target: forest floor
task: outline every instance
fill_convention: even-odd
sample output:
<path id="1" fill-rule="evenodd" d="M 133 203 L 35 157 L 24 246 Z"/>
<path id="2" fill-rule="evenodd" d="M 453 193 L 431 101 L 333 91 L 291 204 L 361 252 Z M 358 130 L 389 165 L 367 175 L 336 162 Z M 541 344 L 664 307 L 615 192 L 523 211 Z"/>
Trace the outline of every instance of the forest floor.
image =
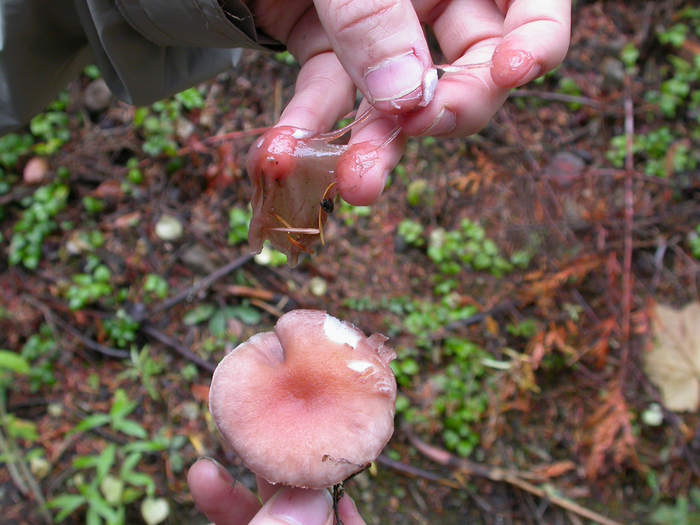
<path id="1" fill-rule="evenodd" d="M 574 7 L 572 47 L 564 64 L 540 81 L 516 90 L 482 133 L 463 140 L 412 139 L 382 198 L 369 209 L 338 203 L 325 226 L 326 243 L 294 268 L 250 257 L 246 239 L 251 189 L 244 167 L 247 150 L 263 128 L 272 127 L 292 93 L 297 67 L 287 56 L 246 52 L 234 71 L 152 107 L 136 109 L 112 100 L 106 107 L 89 100 L 100 87 L 99 72 L 91 68 L 25 130 L 0 142 L 0 349 L 0 501 L 5 524 L 130 522 L 141 523 L 142 503 L 170 508 L 165 524 L 204 523 L 187 490 L 185 471 L 199 456 L 214 456 L 245 484 L 253 480 L 217 435 L 207 411 L 208 390 L 213 367 L 235 344 L 272 327 L 280 314 L 294 308 L 320 308 L 369 332 L 386 333 L 398 355 L 394 368 L 400 388 L 395 436 L 375 465 L 346 484 L 368 524 L 700 523 L 700 422 L 696 408 L 700 358 L 692 358 L 695 316 L 678 321 L 688 345 L 676 357 L 682 371 L 669 371 L 686 411 L 663 388 L 645 363 L 653 349 L 660 304 L 678 308 L 700 300 L 700 10 L 690 2 L 578 2 Z"/>

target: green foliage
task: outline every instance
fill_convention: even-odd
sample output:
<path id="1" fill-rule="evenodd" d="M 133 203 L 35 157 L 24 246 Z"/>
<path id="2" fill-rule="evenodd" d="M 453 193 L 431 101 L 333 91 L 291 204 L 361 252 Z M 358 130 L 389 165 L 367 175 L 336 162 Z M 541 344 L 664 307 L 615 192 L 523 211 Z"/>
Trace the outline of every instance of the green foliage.
<path id="1" fill-rule="evenodd" d="M 123 450 L 127 453 L 131 453 L 136 452 L 145 454 L 162 453 L 166 453 L 169 462 L 174 473 L 181 473 L 184 469 L 184 461 L 179 452 L 187 443 L 187 438 L 182 435 L 177 435 L 169 436 L 165 429 L 162 429 L 152 440 L 138 441 L 125 445 Z"/>
<path id="2" fill-rule="evenodd" d="M 95 302 L 104 297 L 111 296 L 114 290 L 110 283 L 111 277 L 111 273 L 107 266 L 97 263 L 91 273 L 78 274 L 73 276 L 73 283 L 66 291 L 65 296 L 69 303 L 70 310 L 79 310 L 90 304 Z"/>
<path id="3" fill-rule="evenodd" d="M 71 479 L 69 484 L 75 491 L 62 493 L 47 503 L 47 508 L 58 510 L 55 522 L 61 522 L 81 508 L 86 507 L 85 523 L 91 525 L 124 525 L 126 521 L 126 506 L 144 496 L 152 498 L 156 490 L 156 483 L 150 475 L 138 472 L 137 467 L 143 456 L 140 452 L 125 453 L 123 446 L 120 450 L 115 444 L 110 444 L 98 455 L 79 456 L 73 460 L 73 468 L 79 472 Z"/>
<path id="4" fill-rule="evenodd" d="M 0 350 L 0 439 L 4 436 L 10 439 L 21 439 L 33 442 L 39 439 L 35 423 L 31 421 L 20 419 L 12 414 L 8 414 L 5 409 L 6 395 L 6 389 L 12 386 L 17 376 L 26 376 L 31 370 L 30 363 L 22 356 L 16 353 L 5 350 Z M 0 462 L 12 463 L 18 459 L 5 447 L 5 439 L 0 441 L 1 446 Z"/>
<path id="5" fill-rule="evenodd" d="M 105 208 L 105 204 L 103 200 L 90 196 L 85 196 L 82 200 L 82 204 L 87 212 L 93 214 L 98 214 L 102 212 Z"/>
<path id="6" fill-rule="evenodd" d="M 687 25 L 683 23 L 678 23 L 667 29 L 658 31 L 658 37 L 660 42 L 665 45 L 670 45 L 677 48 L 681 46 L 686 40 L 689 29 Z"/>
<path id="7" fill-rule="evenodd" d="M 640 54 L 638 49 L 632 42 L 628 42 L 622 49 L 620 53 L 620 59 L 626 67 L 628 71 L 632 70 L 635 66 Z"/>
<path id="8" fill-rule="evenodd" d="M 535 319 L 526 319 L 518 323 L 507 324 L 506 328 L 507 332 L 511 335 L 517 337 L 521 337 L 527 339 L 533 338 L 537 331 L 537 323 Z"/>
<path id="9" fill-rule="evenodd" d="M 120 308 L 116 313 L 114 317 L 105 320 L 103 324 L 106 333 L 110 343 L 120 348 L 125 348 L 129 346 L 135 341 L 140 325 L 140 323 L 136 321 L 127 314 L 125 310 Z"/>
<path id="10" fill-rule="evenodd" d="M 139 163 L 138 159 L 134 158 L 130 158 L 127 162 L 127 169 L 128 167 L 127 175 L 127 179 L 133 184 L 137 185 L 142 183 L 144 179 L 143 173 L 139 167 Z"/>
<path id="11" fill-rule="evenodd" d="M 142 130 L 145 140 L 142 146 L 143 152 L 152 157 L 161 155 L 176 156 L 178 147 L 175 137 L 176 126 L 184 111 L 203 107 L 204 103 L 202 96 L 196 88 L 191 88 L 168 99 L 162 100 L 153 104 L 150 108 L 144 107 L 136 109 L 133 123 L 135 128 Z M 136 166 L 131 165 L 128 173 L 130 180 L 135 179 L 140 181 L 135 184 L 141 183 L 137 173 L 131 170 Z"/>
<path id="12" fill-rule="evenodd" d="M 486 372 L 481 361 L 488 356 L 481 347 L 465 339 L 448 338 L 444 343 L 444 353 L 448 361 L 443 373 L 433 377 L 433 381 L 437 384 L 440 393 L 433 406 L 434 416 L 442 418 L 444 427 L 442 434 L 446 447 L 463 456 L 468 456 L 479 443 L 480 438 L 473 428 L 474 424 L 480 421 L 488 407 L 488 395 L 482 384 Z"/>
<path id="13" fill-rule="evenodd" d="M 31 335 L 22 347 L 20 354 L 30 365 L 27 375 L 29 376 L 31 392 L 36 392 L 43 386 L 53 386 L 56 382 L 53 370 L 53 363 L 57 356 L 57 345 L 49 325 L 43 324 L 36 333 Z"/>
<path id="14" fill-rule="evenodd" d="M 690 237 L 689 242 L 692 255 L 697 259 L 700 259 L 700 223 L 695 228 Z"/>
<path id="15" fill-rule="evenodd" d="M 696 525 L 700 523 L 700 488 L 696 487 L 691 487 L 689 496 L 679 496 L 674 505 L 662 504 L 657 507 L 651 515 L 650 519 L 652 523 L 660 525 Z"/>
<path id="16" fill-rule="evenodd" d="M 481 421 L 488 407 L 489 399 L 483 383 L 488 379 L 483 362 L 488 359 L 488 355 L 481 347 L 465 339 L 447 338 L 442 345 L 443 365 L 440 372 L 432 375 L 430 381 L 437 395 L 429 409 L 429 416 L 412 407 L 409 399 L 401 395 L 397 400 L 397 413 L 402 414 L 409 423 L 417 423 L 427 419 L 440 421 L 442 425 L 442 437 L 445 447 L 462 456 L 469 456 L 480 441 L 480 437 L 474 426 Z M 399 385 L 405 387 L 414 385 L 419 377 L 420 367 L 414 356 L 404 352 L 391 365 Z"/>
<path id="17" fill-rule="evenodd" d="M 20 158 L 29 154 L 34 143 L 34 138 L 28 134 L 21 134 L 11 133 L 0 138 L 0 165 L 10 169 L 15 168 Z"/>
<path id="18" fill-rule="evenodd" d="M 232 207 L 229 211 L 229 222 L 228 243 L 231 245 L 237 245 L 248 241 L 248 231 L 252 213 L 249 209 L 244 209 L 237 207 Z"/>
<path id="19" fill-rule="evenodd" d="M 165 366 L 161 363 L 152 358 L 151 348 L 145 345 L 139 353 L 136 348 L 132 346 L 130 353 L 130 360 L 126 363 L 127 369 L 119 375 L 119 378 L 138 379 L 144 387 L 152 399 L 157 400 L 159 397 L 156 389 L 154 377 L 163 373 Z"/>
<path id="20" fill-rule="evenodd" d="M 81 432 L 85 432 L 101 426 L 109 425 L 113 431 L 122 433 L 136 438 L 145 439 L 148 435 L 145 429 L 140 424 L 125 418 L 130 414 L 138 407 L 138 402 L 129 400 L 126 393 L 123 389 L 117 389 L 114 394 L 111 408 L 109 413 L 98 413 L 88 416 L 77 424 L 68 434 L 71 435 Z"/>
<path id="21" fill-rule="evenodd" d="M 55 153 L 69 140 L 71 135 L 68 125 L 68 115 L 63 111 L 48 111 L 35 116 L 30 123 L 30 132 L 40 141 L 33 146 L 35 152 L 41 155 L 51 155 Z"/>
<path id="22" fill-rule="evenodd" d="M 368 206 L 355 206 L 346 202 L 341 199 L 337 208 L 335 214 L 338 217 L 344 222 L 346 226 L 354 226 L 358 221 L 360 219 L 371 215 L 371 208 Z"/>
<path id="23" fill-rule="evenodd" d="M 423 236 L 424 232 L 423 226 L 418 222 L 409 219 L 405 219 L 397 226 L 397 234 L 404 239 L 407 244 L 411 246 L 420 247 L 425 244 L 425 240 Z"/>
<path id="24" fill-rule="evenodd" d="M 89 65 L 84 68 L 83 72 L 86 76 L 92 80 L 95 80 L 101 77 L 101 72 L 97 66 L 95 65 Z"/>
<path id="25" fill-rule="evenodd" d="M 566 95 L 572 96 L 576 96 L 580 97 L 582 93 L 581 89 L 577 82 L 571 77 L 563 77 L 559 80 L 558 85 L 557 92 Z M 578 103 L 570 103 L 566 106 L 572 111 L 576 111 L 581 109 L 582 105 Z"/>
<path id="26" fill-rule="evenodd" d="M 162 276 L 155 274 L 148 274 L 144 280 L 143 289 L 148 295 L 145 299 L 144 297 L 145 302 L 150 302 L 152 298 L 163 299 L 169 294 L 169 286 L 167 281 Z"/>
<path id="27" fill-rule="evenodd" d="M 488 271 L 496 277 L 501 277 L 513 269 L 512 263 L 502 257 L 498 248 L 494 242 L 486 237 L 485 230 L 478 224 L 467 219 L 463 219 L 458 230 L 449 231 L 439 228 L 431 232 L 427 252 L 428 256 L 438 267 L 441 273 L 448 276 L 458 274 L 465 266 L 478 271 Z"/>
<path id="28" fill-rule="evenodd" d="M 696 151 L 691 151 L 687 143 L 678 142 L 678 138 L 669 126 L 663 126 L 644 135 L 635 135 L 633 139 L 632 152 L 635 157 L 641 161 L 642 169 L 645 174 L 651 176 L 663 177 L 695 169 L 700 163 L 700 154 Z M 611 138 L 611 148 L 606 152 L 606 156 L 614 167 L 623 168 L 627 152 L 627 137 L 622 135 Z"/>
<path id="29" fill-rule="evenodd" d="M 183 321 L 185 325 L 192 326 L 208 321 L 208 328 L 211 335 L 216 338 L 231 339 L 228 335 L 228 324 L 230 320 L 238 320 L 244 324 L 253 326 L 258 325 L 261 321 L 261 315 L 259 311 L 244 301 L 241 305 L 218 307 L 210 303 L 203 303 L 197 306 L 185 314 Z"/>
<path id="30" fill-rule="evenodd" d="M 53 218 L 65 208 L 69 193 L 69 189 L 67 185 L 57 182 L 36 189 L 33 195 L 22 200 L 22 204 L 25 208 L 19 220 L 15 223 L 9 249 L 9 264 L 14 265 L 22 264 L 29 269 L 37 269 L 42 256 L 42 246 L 45 238 L 56 229 L 57 225 Z"/>
<path id="31" fill-rule="evenodd" d="M 283 52 L 277 53 L 274 55 L 274 59 L 278 62 L 290 66 L 296 64 L 297 62 L 294 56 L 290 54 L 287 50 Z"/>

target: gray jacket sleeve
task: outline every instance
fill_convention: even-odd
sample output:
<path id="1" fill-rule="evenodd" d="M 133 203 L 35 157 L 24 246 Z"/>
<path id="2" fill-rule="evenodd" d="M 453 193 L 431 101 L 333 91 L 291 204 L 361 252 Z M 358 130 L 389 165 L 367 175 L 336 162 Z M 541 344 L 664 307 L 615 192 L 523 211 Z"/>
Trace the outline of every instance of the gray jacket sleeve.
<path id="1" fill-rule="evenodd" d="M 240 54 L 240 48 L 282 48 L 277 43 L 256 32 L 251 13 L 241 0 L 224 0 L 225 10 L 219 0 L 0 0 L 0 136 L 25 124 L 40 111 L 89 63 L 97 63 L 111 90 L 123 101 L 137 105 L 147 105 L 197 84 L 231 68 Z"/>

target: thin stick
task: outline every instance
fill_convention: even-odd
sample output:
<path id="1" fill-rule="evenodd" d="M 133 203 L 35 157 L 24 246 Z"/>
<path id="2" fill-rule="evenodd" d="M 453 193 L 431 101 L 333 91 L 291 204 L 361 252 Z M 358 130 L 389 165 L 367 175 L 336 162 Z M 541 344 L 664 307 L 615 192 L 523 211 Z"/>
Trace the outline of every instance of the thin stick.
<path id="1" fill-rule="evenodd" d="M 207 361 L 195 354 L 176 340 L 166 335 L 147 323 L 143 323 L 141 327 L 142 331 L 160 342 L 169 346 L 175 350 L 181 355 L 203 369 L 209 372 L 213 372 L 216 368 L 216 364 Z"/>
<path id="2" fill-rule="evenodd" d="M 622 270 L 622 350 L 620 368 L 620 373 L 623 378 L 626 373 L 626 366 L 628 361 L 631 327 L 632 291 L 632 274 L 631 270 L 633 247 L 634 199 L 633 189 L 634 177 L 634 161 L 633 156 L 634 134 L 634 117 L 630 83 L 627 80 L 628 92 L 624 102 L 625 117 L 626 149 L 624 191 L 624 215 L 625 219 L 624 238 L 624 246 Z"/>
<path id="3" fill-rule="evenodd" d="M 521 478 L 520 473 L 483 465 L 463 458 L 457 458 L 448 452 L 423 442 L 408 432 L 408 438 L 412 445 L 422 454 L 436 463 L 446 466 L 456 471 L 461 471 L 468 474 L 486 478 L 492 481 L 502 481 L 519 488 L 538 497 L 545 499 L 562 508 L 601 525 L 622 525 L 618 522 L 609 519 L 574 502 L 561 497 L 548 490 L 540 488 Z"/>
<path id="4" fill-rule="evenodd" d="M 180 302 L 191 297 L 200 291 L 208 288 L 220 279 L 244 265 L 248 262 L 253 259 L 253 255 L 247 254 L 230 262 L 195 284 L 179 292 L 171 298 L 158 305 L 148 312 L 148 316 L 153 316 L 161 312 L 171 308 Z"/>
<path id="5" fill-rule="evenodd" d="M 52 322 L 58 325 L 80 341 L 88 348 L 107 356 L 122 359 L 128 359 L 130 356 L 129 352 L 108 347 L 100 344 L 86 337 L 78 330 L 55 314 L 44 304 L 28 294 L 22 294 L 22 299 L 42 311 L 45 317 Z"/>

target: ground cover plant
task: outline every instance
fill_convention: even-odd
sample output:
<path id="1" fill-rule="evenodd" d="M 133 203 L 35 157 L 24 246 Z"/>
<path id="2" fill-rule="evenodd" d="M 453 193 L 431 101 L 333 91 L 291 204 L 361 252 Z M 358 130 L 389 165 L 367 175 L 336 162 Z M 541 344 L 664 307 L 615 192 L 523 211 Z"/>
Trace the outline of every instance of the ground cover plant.
<path id="1" fill-rule="evenodd" d="M 87 88 L 101 82 L 99 71 L 89 67 L 32 125 L 0 140 L 0 502 L 4 523 L 202 523 L 185 484 L 185 471 L 200 455 L 215 457 L 245 484 L 254 481 L 218 438 L 206 405 L 213 366 L 233 347 L 256 332 L 269 330 L 284 312 L 300 307 L 324 309 L 370 333 L 385 333 L 399 356 L 392 364 L 399 386 L 396 433 L 375 465 L 346 485 L 368 523 L 605 523 L 696 524 L 700 510 L 700 422 L 692 395 L 671 401 L 646 365 L 662 316 L 693 332 L 692 304 L 700 299 L 700 10 L 691 2 L 671 0 L 648 3 L 579 1 L 574 6 L 572 46 L 564 65 L 541 80 L 515 91 L 487 128 L 467 140 L 413 139 L 380 200 L 368 209 L 337 202 L 324 227 L 325 245 L 291 269 L 284 264 L 284 256 L 267 248 L 253 258 L 247 244 L 251 191 L 245 170 L 247 148 L 276 120 L 292 92 L 296 65 L 289 55 L 246 54 L 235 71 L 150 107 L 133 108 L 114 101 L 99 109 L 86 108 Z M 687 359 L 682 380 L 693 388 L 700 377 L 700 360 Z M 676 341 L 682 360 L 698 348 L 692 337 Z"/>

